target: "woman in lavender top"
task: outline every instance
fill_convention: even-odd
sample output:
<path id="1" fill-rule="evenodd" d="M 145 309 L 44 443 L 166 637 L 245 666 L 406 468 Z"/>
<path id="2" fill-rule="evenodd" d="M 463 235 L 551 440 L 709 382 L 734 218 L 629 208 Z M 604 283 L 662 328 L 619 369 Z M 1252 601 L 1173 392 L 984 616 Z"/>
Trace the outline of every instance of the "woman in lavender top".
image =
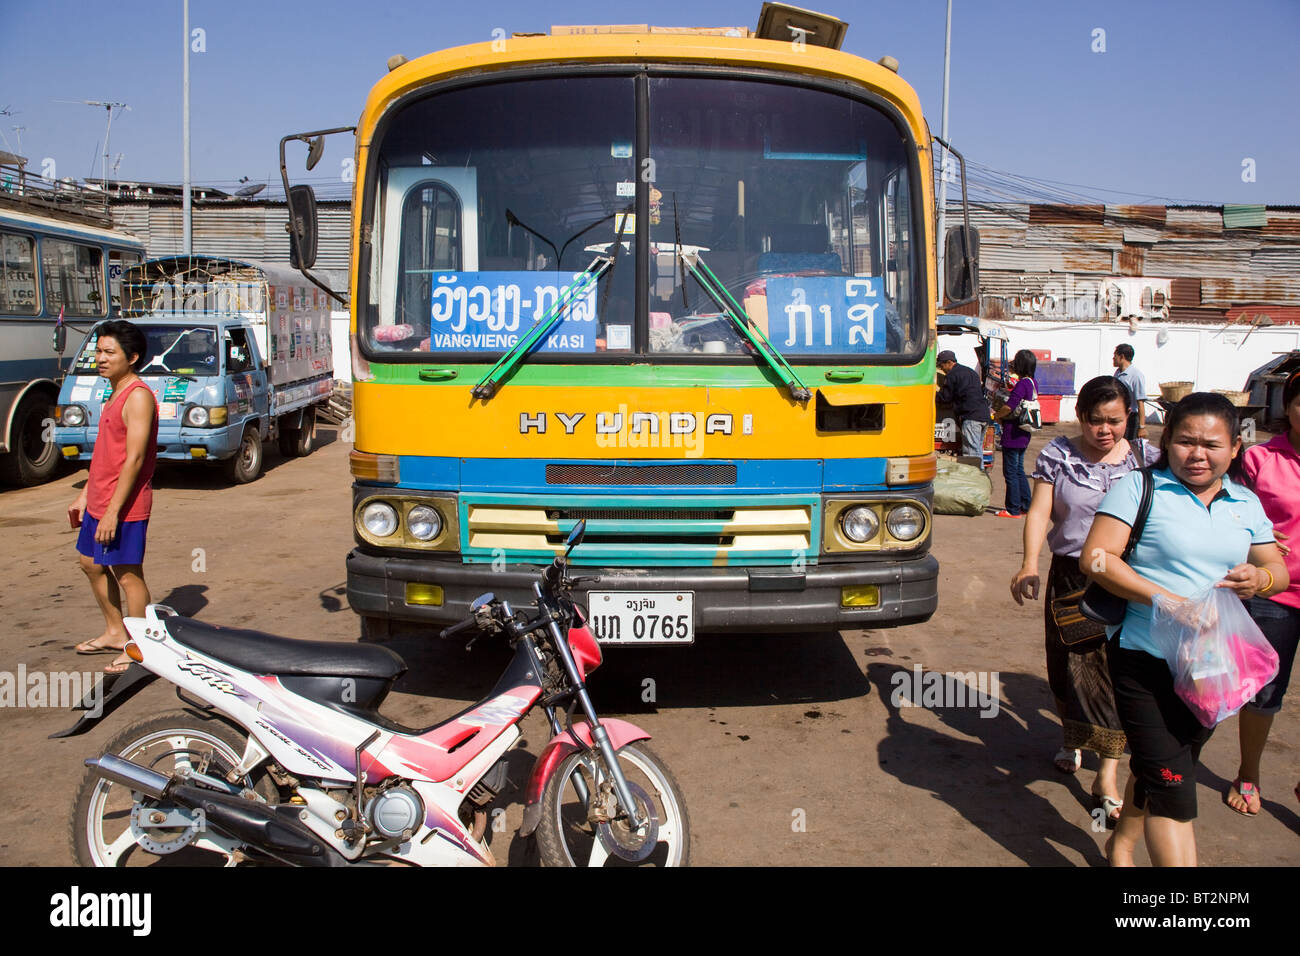
<path id="1" fill-rule="evenodd" d="M 1005 403 L 993 409 L 993 417 L 1002 423 L 1003 474 L 1006 488 L 1005 508 L 996 514 L 1000 517 L 1018 518 L 1024 516 L 1030 506 L 1030 484 L 1023 467 L 1025 453 L 1030 441 L 1030 433 L 1018 427 L 1014 422 L 1016 410 L 1022 401 L 1035 399 L 1038 395 L 1034 378 L 1037 361 L 1033 351 L 1022 349 L 1014 355 L 1011 366 L 1018 378 Z"/>
<path id="2" fill-rule="evenodd" d="M 1122 805 L 1116 771 L 1127 744 L 1116 710 L 1106 659 L 1104 634 L 1082 644 L 1064 645 L 1050 608 L 1054 598 L 1080 589 L 1088 582 L 1078 567 L 1078 558 L 1100 501 L 1115 481 L 1135 469 L 1151 464 L 1159 457 L 1159 449 L 1139 439 L 1133 445 L 1123 438 L 1131 401 L 1127 389 L 1110 376 L 1099 376 L 1083 385 L 1075 406 L 1082 433 L 1077 438 L 1057 437 L 1038 456 L 1033 476 L 1034 488 L 1023 535 L 1024 561 L 1010 584 L 1013 597 L 1022 606 L 1025 597 L 1037 600 L 1040 584 L 1039 557 L 1045 541 L 1052 555 L 1045 591 L 1045 643 L 1048 677 L 1064 732 L 1064 744 L 1053 759 L 1058 769 L 1069 774 L 1080 769 L 1082 748 L 1096 751 L 1101 763 L 1091 791 L 1110 822 L 1118 819 Z"/>

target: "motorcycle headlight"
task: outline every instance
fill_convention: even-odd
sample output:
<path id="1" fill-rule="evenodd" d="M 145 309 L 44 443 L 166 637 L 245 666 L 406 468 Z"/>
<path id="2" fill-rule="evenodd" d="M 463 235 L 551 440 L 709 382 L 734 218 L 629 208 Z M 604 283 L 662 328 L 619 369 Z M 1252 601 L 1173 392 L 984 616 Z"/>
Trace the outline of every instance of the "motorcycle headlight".
<path id="1" fill-rule="evenodd" d="M 434 508 L 418 504 L 407 513 L 407 527 L 411 535 L 420 541 L 430 541 L 438 537 L 442 529 L 441 514 Z"/>
<path id="2" fill-rule="evenodd" d="M 63 407 L 61 415 L 61 424 L 70 427 L 80 427 L 86 425 L 86 413 L 85 409 L 78 405 L 70 405 Z"/>
<path id="3" fill-rule="evenodd" d="M 184 424 L 188 426 L 197 427 L 206 427 L 209 422 L 209 413 L 207 408 L 198 405 L 188 407 L 184 414 Z"/>
<path id="4" fill-rule="evenodd" d="M 895 539 L 902 541 L 911 541 L 920 535 L 925 525 L 925 518 L 921 510 L 911 505 L 900 505 L 891 509 L 886 520 L 886 525 L 889 532 Z"/>
<path id="5" fill-rule="evenodd" d="M 398 526 L 398 516 L 396 510 L 389 504 L 382 502 L 372 502 L 363 509 L 361 519 L 363 525 L 368 532 L 376 537 L 386 537 L 393 534 Z"/>
<path id="6" fill-rule="evenodd" d="M 863 505 L 846 510 L 841 516 L 841 524 L 845 537 L 854 542 L 859 544 L 867 542 L 875 536 L 879 529 L 879 522 L 873 510 Z"/>

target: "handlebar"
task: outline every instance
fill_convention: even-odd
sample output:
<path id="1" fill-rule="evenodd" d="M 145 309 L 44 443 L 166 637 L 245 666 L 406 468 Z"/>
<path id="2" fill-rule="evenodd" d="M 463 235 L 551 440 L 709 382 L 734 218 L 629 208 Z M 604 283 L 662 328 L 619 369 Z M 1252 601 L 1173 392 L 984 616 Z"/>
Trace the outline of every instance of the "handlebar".
<path id="1" fill-rule="evenodd" d="M 445 639 L 452 637 L 467 630 L 476 628 L 478 623 L 476 618 L 470 617 L 464 621 L 445 629 L 440 632 L 440 638 Z"/>

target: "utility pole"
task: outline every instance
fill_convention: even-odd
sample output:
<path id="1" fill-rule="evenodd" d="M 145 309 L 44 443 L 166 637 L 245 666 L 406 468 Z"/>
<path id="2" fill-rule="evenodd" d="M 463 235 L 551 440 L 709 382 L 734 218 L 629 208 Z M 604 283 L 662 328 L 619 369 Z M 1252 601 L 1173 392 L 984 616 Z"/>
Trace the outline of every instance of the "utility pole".
<path id="1" fill-rule="evenodd" d="M 944 245 L 947 181 L 947 173 L 949 166 L 949 155 L 947 150 L 941 146 L 940 179 L 938 203 L 939 207 L 936 242 L 938 293 L 937 307 L 942 307 L 944 300 Z M 948 115 L 952 6 L 952 0 L 948 0 L 947 7 L 942 104 L 941 137 L 945 142 L 949 142 Z"/>
<path id="2" fill-rule="evenodd" d="M 183 47 L 183 241 L 183 251 L 186 256 L 192 255 L 191 167 L 190 138 L 190 37 L 189 0 L 184 0 Z"/>

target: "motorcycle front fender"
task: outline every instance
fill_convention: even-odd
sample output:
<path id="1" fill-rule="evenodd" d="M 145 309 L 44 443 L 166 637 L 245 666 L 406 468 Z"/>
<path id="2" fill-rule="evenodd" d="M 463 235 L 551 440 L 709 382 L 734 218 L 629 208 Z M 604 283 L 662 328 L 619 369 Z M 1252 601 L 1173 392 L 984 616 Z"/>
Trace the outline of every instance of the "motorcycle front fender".
<path id="1" fill-rule="evenodd" d="M 581 741 L 581 745 L 574 740 L 574 735 L 567 731 L 553 737 L 546 746 L 534 765 L 525 791 L 525 806 L 520 835 L 527 837 L 536 829 L 541 817 L 541 801 L 547 782 L 566 757 L 577 751 L 593 747 L 591 728 L 585 721 L 573 724 L 573 732 Z M 629 722 L 616 719 L 605 719 L 600 722 L 608 734 L 615 751 L 630 742 L 650 739 L 650 734 Z"/>

